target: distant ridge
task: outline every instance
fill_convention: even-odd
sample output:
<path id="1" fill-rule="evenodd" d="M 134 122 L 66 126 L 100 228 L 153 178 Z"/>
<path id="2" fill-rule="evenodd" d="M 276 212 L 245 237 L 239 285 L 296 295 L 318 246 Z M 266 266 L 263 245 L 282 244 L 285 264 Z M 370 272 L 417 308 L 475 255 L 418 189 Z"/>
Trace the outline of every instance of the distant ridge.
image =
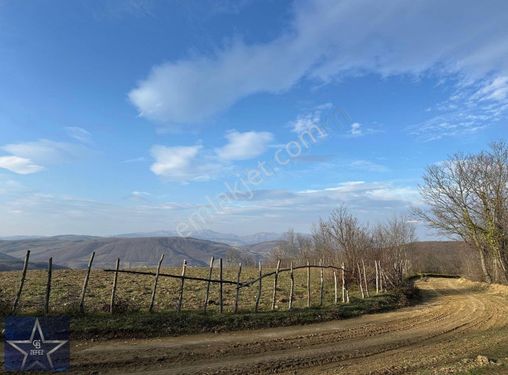
<path id="1" fill-rule="evenodd" d="M 132 267 L 152 265 L 156 264 L 162 253 L 166 256 L 164 264 L 169 265 L 179 265 L 185 258 L 193 266 L 206 265 L 212 255 L 216 257 L 225 257 L 228 251 L 234 248 L 226 244 L 193 238 L 171 237 L 152 237 L 130 238 L 82 236 L 68 235 L 35 239 L 8 241 L 0 241 L 0 253 L 20 259 L 24 257 L 27 249 L 31 249 L 31 261 L 45 262 L 49 257 L 53 257 L 54 262 L 68 267 L 77 268 L 85 267 L 92 252 L 96 252 L 94 264 L 101 267 L 112 266 L 118 257 L 123 265 Z"/>
<path id="2" fill-rule="evenodd" d="M 7 271 L 18 270 L 22 269 L 24 263 L 24 259 L 20 259 L 0 252 L 0 271 Z M 47 263 L 41 262 L 36 262 L 30 261 L 28 266 L 32 269 L 47 269 Z M 60 268 L 66 268 L 59 265 L 53 264 L 53 268 L 57 269 Z"/>
<path id="3" fill-rule="evenodd" d="M 201 230 L 199 231 L 195 231 L 190 234 L 192 238 L 207 240 L 211 241 L 220 242 L 234 246 L 250 245 L 261 242 L 282 240 L 284 234 L 271 232 L 261 232 L 248 235 L 239 235 L 228 233 L 222 233 L 210 230 Z M 173 237 L 178 235 L 175 231 L 157 231 L 153 232 L 145 232 L 129 233 L 116 235 L 113 237 L 128 238 L 153 237 Z"/>

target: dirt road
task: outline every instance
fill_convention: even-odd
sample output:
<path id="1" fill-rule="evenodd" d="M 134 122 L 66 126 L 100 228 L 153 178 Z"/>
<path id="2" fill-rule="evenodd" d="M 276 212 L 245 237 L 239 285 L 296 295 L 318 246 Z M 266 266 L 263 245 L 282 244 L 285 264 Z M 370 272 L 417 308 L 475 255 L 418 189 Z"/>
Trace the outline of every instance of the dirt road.
<path id="1" fill-rule="evenodd" d="M 302 326 L 218 334 L 207 334 L 172 338 L 75 344 L 72 351 L 74 371 L 85 373 L 199 374 L 204 373 L 242 374 L 253 373 L 324 374 L 413 374 L 460 373 L 475 369 L 474 373 L 497 374 L 508 374 L 508 294 L 503 287 L 484 289 L 478 284 L 460 280 L 446 279 L 430 279 L 417 282 L 423 293 L 425 301 L 417 306 L 392 312 L 361 317 L 354 319 Z M 485 355 L 498 363 L 486 363 L 477 355 Z"/>

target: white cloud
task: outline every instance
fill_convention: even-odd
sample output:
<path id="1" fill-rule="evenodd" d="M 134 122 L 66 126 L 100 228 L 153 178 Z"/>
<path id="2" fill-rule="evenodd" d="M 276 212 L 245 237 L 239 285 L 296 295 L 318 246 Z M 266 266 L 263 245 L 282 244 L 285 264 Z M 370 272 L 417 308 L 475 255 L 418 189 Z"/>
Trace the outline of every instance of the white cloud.
<path id="1" fill-rule="evenodd" d="M 227 108 L 243 97 L 259 92 L 274 93 L 284 92 L 305 77 L 326 82 L 343 75 L 375 73 L 386 76 L 411 74 L 417 76 L 429 73 L 439 76 L 458 75 L 465 82 L 474 82 L 491 72 L 499 76 L 508 75 L 508 8 L 508 4 L 502 0 L 481 4 L 472 0 L 439 2 L 426 0 L 378 2 L 363 0 L 315 0 L 296 3 L 289 29 L 270 42 L 250 45 L 238 40 L 225 46 L 212 56 L 200 56 L 164 63 L 154 67 L 147 77 L 129 93 L 129 97 L 142 116 L 163 123 L 188 123 L 199 122 Z M 495 95 L 504 95 L 502 91 L 494 91 Z"/>
<path id="2" fill-rule="evenodd" d="M 351 129 L 350 132 L 351 136 L 357 137 L 358 136 L 362 136 L 363 134 L 363 133 L 362 129 L 361 124 L 356 122 L 351 125 Z"/>
<path id="3" fill-rule="evenodd" d="M 179 178 L 187 175 L 192 162 L 196 157 L 202 146 L 189 146 L 169 147 L 157 145 L 151 148 L 151 154 L 155 160 L 155 162 L 151 167 L 152 172 L 157 175 Z"/>
<path id="4" fill-rule="evenodd" d="M 252 131 L 244 132 L 242 133 L 234 130 L 226 133 L 226 137 L 229 142 L 221 148 L 215 150 L 219 158 L 225 160 L 244 160 L 253 158 L 258 156 L 265 152 L 269 144 L 273 139 L 273 135 L 268 132 L 260 132 Z"/>
<path id="5" fill-rule="evenodd" d="M 353 122 L 350 126 L 348 130 L 345 134 L 343 134 L 345 137 L 352 138 L 362 137 L 365 136 L 381 132 L 382 131 L 378 126 L 374 127 L 366 127 L 362 124 L 357 122 Z"/>
<path id="6" fill-rule="evenodd" d="M 34 163 L 29 159 L 17 156 L 0 156 L 0 168 L 6 169 L 10 171 L 15 173 L 24 175 L 26 174 L 30 174 L 38 172 L 45 168 Z"/>
<path id="7" fill-rule="evenodd" d="M 181 182 L 202 181 L 207 181 L 215 178 L 232 167 L 231 161 L 249 159 L 261 155 L 267 148 L 269 142 L 273 140 L 273 135 L 268 132 L 259 132 L 251 131 L 242 133 L 234 130 L 226 133 L 225 137 L 229 140 L 225 146 L 214 150 L 205 148 L 201 145 L 185 146 L 175 146 L 171 147 L 160 145 L 156 145 L 152 147 L 150 152 L 155 162 L 149 167 L 153 173 L 167 179 Z"/>
<path id="8" fill-rule="evenodd" d="M 298 134 L 306 133 L 310 132 L 320 125 L 320 112 L 318 111 L 308 115 L 298 117 L 297 120 L 292 123 L 292 131 Z"/>
<path id="9" fill-rule="evenodd" d="M 212 179 L 221 171 L 223 166 L 212 158 L 202 152 L 202 145 L 169 147 L 160 145 L 156 145 L 151 148 L 151 154 L 155 161 L 150 168 L 153 173 L 166 179 L 186 183 L 192 181 L 206 181 Z"/>

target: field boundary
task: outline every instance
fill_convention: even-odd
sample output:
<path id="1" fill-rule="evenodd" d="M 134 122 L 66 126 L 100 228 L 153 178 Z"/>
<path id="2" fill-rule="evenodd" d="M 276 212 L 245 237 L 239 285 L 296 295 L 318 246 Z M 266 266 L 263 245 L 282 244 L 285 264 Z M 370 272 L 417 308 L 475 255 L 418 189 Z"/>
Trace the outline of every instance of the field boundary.
<path id="1" fill-rule="evenodd" d="M 120 274 L 128 274 L 136 276 L 149 276 L 153 278 L 151 289 L 148 312 L 152 312 L 156 302 L 159 278 L 170 278 L 179 280 L 177 290 L 178 300 L 175 311 L 180 312 L 184 306 L 186 281 L 196 281 L 206 283 L 206 292 L 202 307 L 202 311 L 206 314 L 209 303 L 210 284 L 219 284 L 219 295 L 218 302 L 220 313 L 224 313 L 224 300 L 223 285 L 235 286 L 234 307 L 234 313 L 239 313 L 242 295 L 241 290 L 247 288 L 256 288 L 255 313 L 260 312 L 260 302 L 262 294 L 267 288 L 262 282 L 268 278 L 273 279 L 273 284 L 269 288 L 271 296 L 271 311 L 276 310 L 279 276 L 283 273 L 289 273 L 290 277 L 289 297 L 287 303 L 287 310 L 292 310 L 295 296 L 295 281 L 294 272 L 301 270 L 306 270 L 306 281 L 305 285 L 306 303 L 307 309 L 312 306 L 311 297 L 315 292 L 319 297 L 319 307 L 324 306 L 324 270 L 333 270 L 333 305 L 350 303 L 350 289 L 353 284 L 358 287 L 362 299 L 370 297 L 369 281 L 375 280 L 375 294 L 386 293 L 390 286 L 392 290 L 396 286 L 388 274 L 384 272 L 380 261 L 374 260 L 374 267 L 368 267 L 363 259 L 357 262 L 356 267 L 347 268 L 343 262 L 340 267 L 332 264 L 325 264 L 324 260 L 319 260 L 318 265 L 307 260 L 305 265 L 294 265 L 292 260 L 289 267 L 282 268 L 279 259 L 274 271 L 263 272 L 263 265 L 261 260 L 258 265 L 258 277 L 251 277 L 246 280 L 242 280 L 242 263 L 238 264 L 236 280 L 230 280 L 223 277 L 223 259 L 211 257 L 208 269 L 208 277 L 191 276 L 187 274 L 187 260 L 183 261 L 180 274 L 168 273 L 161 272 L 161 265 L 164 259 L 162 254 L 154 272 L 137 270 L 121 269 L 121 260 L 117 257 L 114 269 L 105 268 L 100 271 L 113 274 L 109 304 L 109 310 L 111 314 L 116 313 L 118 279 Z M 79 298 L 79 313 L 86 314 L 86 295 L 91 292 L 89 284 L 95 255 L 92 251 L 83 281 Z M 17 313 L 27 276 L 30 254 L 29 249 L 26 254 L 19 284 L 10 313 L 13 315 Z M 47 277 L 43 299 L 43 310 L 45 315 L 51 313 L 50 299 L 52 288 L 52 272 L 53 258 L 49 258 L 48 262 Z M 311 273 L 313 269 L 319 270 L 319 285 L 317 291 L 311 292 Z M 217 260 L 219 267 L 214 267 Z M 218 272 L 218 277 L 213 274 Z"/>

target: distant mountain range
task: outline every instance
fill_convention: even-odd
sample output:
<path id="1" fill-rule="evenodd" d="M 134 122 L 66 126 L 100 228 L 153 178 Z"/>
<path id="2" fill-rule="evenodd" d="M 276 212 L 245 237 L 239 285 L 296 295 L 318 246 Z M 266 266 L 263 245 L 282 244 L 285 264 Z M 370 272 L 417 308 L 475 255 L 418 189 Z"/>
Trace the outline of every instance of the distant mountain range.
<path id="1" fill-rule="evenodd" d="M 46 264 L 48 258 L 52 257 L 55 264 L 73 268 L 85 268 L 92 251 L 96 252 L 94 264 L 100 267 L 112 267 L 118 257 L 124 267 L 153 266 L 158 262 L 161 254 L 165 254 L 164 265 L 179 265 L 185 259 L 193 266 L 207 265 L 211 256 L 218 258 L 226 258 L 227 254 L 234 249 L 239 249 L 250 255 L 257 260 L 266 255 L 279 242 L 275 241 L 262 242 L 254 245 L 233 246 L 225 243 L 195 238 L 171 237 L 153 237 L 147 236 L 134 237 L 130 234 L 122 237 L 103 237 L 72 235 L 12 240 L 0 240 L 0 269 L 20 268 L 27 249 L 31 250 L 30 265 L 38 263 Z M 253 240 L 254 236 L 241 240 L 244 241 Z M 271 238 L 261 235 L 257 238 Z M 13 266 L 8 267 L 9 261 Z"/>
<path id="2" fill-rule="evenodd" d="M 248 235 L 239 235 L 228 233 L 222 233 L 209 230 L 202 230 L 198 231 L 192 232 L 191 237 L 194 238 L 218 242 L 224 243 L 233 246 L 238 246 L 249 245 L 262 242 L 281 240 L 283 235 L 279 233 L 267 232 L 261 232 Z M 179 235 L 174 231 L 157 231 L 153 232 L 149 232 L 131 233 L 115 235 L 114 237 L 129 238 L 152 237 L 175 237 Z"/>
<path id="3" fill-rule="evenodd" d="M 192 233 L 190 237 L 198 239 L 220 242 L 234 246 L 248 245 L 261 242 L 281 240 L 284 235 L 280 233 L 270 232 L 262 232 L 246 235 L 239 235 L 228 233 L 222 233 L 210 230 L 199 230 Z M 38 239 L 59 238 L 87 237 L 92 238 L 108 238 L 112 237 L 127 238 L 165 237 L 180 237 L 176 231 L 162 230 L 161 231 L 145 232 L 139 232 L 120 234 L 104 237 L 96 236 L 74 235 L 44 236 L 36 236 L 24 235 L 0 237 L 0 240 L 21 240 Z"/>
<path id="4" fill-rule="evenodd" d="M 0 271 L 21 269 L 26 251 L 31 250 L 30 269 L 46 268 L 48 259 L 52 256 L 55 267 L 85 268 L 92 251 L 96 252 L 94 265 L 101 268 L 113 266 L 117 258 L 120 258 L 122 267 L 156 266 L 161 254 L 165 254 L 164 265 L 180 265 L 185 258 L 191 266 L 206 266 L 211 256 L 218 258 L 226 258 L 229 253 L 239 250 L 257 261 L 267 257 L 273 249 L 282 243 L 281 235 L 274 233 L 259 233 L 247 236 L 220 233 L 211 231 L 202 231 L 195 234 L 204 238 L 187 238 L 170 236 L 171 232 L 134 233 L 108 237 L 76 235 L 67 235 L 48 237 L 34 237 L 30 236 L 7 240 L 0 240 Z M 410 255 L 415 269 L 424 271 L 457 273 L 458 260 L 465 255 L 464 243 L 457 241 L 428 241 L 416 243 L 414 250 Z"/>

